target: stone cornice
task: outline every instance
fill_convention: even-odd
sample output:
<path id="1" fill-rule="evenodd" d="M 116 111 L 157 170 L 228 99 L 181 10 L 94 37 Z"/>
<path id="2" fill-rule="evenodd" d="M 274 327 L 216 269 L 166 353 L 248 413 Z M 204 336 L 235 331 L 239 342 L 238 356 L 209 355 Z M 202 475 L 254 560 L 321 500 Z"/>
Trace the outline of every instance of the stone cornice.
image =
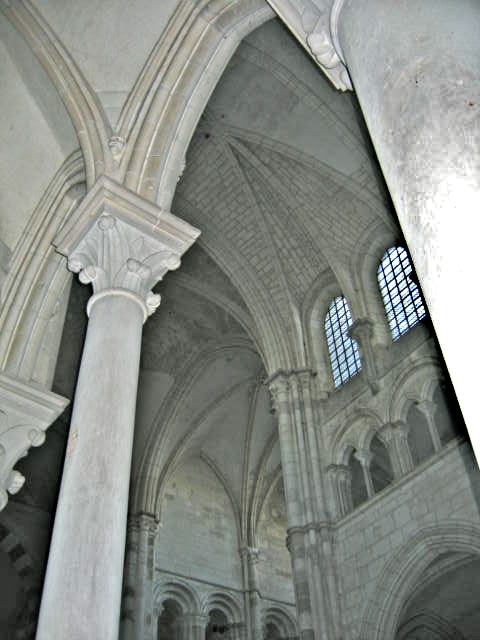
<path id="1" fill-rule="evenodd" d="M 13 468 L 20 458 L 26 455 L 31 446 L 40 446 L 45 440 L 45 431 L 60 414 L 68 404 L 68 400 L 60 396 L 33 384 L 26 383 L 0 372 L 0 510 L 4 508 L 8 501 L 7 491 L 11 494 L 17 493 L 25 482 L 24 476 Z"/>
<path id="2" fill-rule="evenodd" d="M 78 273 L 81 283 L 92 283 L 95 295 L 90 302 L 90 307 L 96 299 L 102 296 L 122 293 L 136 299 L 144 310 L 145 318 L 157 308 L 160 302 L 160 296 L 153 294 L 151 290 L 167 271 L 178 268 L 180 264 L 180 258 L 201 233 L 189 224 L 103 175 L 91 189 L 74 214 L 60 230 L 53 243 L 57 251 L 68 258 L 68 266 L 71 271 Z"/>

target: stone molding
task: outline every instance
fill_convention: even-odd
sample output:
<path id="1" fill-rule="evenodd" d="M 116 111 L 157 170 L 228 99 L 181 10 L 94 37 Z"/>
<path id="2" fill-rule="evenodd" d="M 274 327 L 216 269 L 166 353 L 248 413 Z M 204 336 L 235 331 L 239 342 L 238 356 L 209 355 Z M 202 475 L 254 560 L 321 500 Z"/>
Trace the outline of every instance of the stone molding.
<path id="1" fill-rule="evenodd" d="M 307 391 L 311 392 L 311 379 L 316 376 L 316 372 L 308 368 L 303 369 L 279 370 L 267 378 L 264 383 L 269 389 L 272 402 L 272 411 L 278 413 L 281 404 L 289 400 L 288 396 L 289 392 L 296 383 L 302 391 Z"/>
<path id="2" fill-rule="evenodd" d="M 241 556 L 246 558 L 248 562 L 252 564 L 256 564 L 259 560 L 260 556 L 260 549 L 248 546 L 244 546 L 246 547 L 241 547 L 239 551 Z"/>
<path id="3" fill-rule="evenodd" d="M 286 25 L 312 56 L 336 88 L 343 91 L 352 90 L 352 85 L 348 71 L 345 65 L 337 31 L 340 12 L 343 4 L 343 0 L 267 0 Z"/>
<path id="4" fill-rule="evenodd" d="M 0 372 L 0 511 L 8 504 L 8 493 L 15 494 L 20 490 L 25 481 L 25 477 L 13 468 L 20 458 L 26 456 L 31 446 L 40 446 L 45 440 L 45 431 L 68 405 L 68 400 L 36 385 L 26 383 Z"/>
<path id="5" fill-rule="evenodd" d="M 110 172 L 114 167 L 113 158 L 108 145 L 111 129 L 104 111 L 94 91 L 59 38 L 34 4 L 28 0 L 17 2 L 5 1 L 0 4 L 0 9 L 26 41 L 51 80 L 70 117 L 78 138 L 85 161 L 87 185 L 91 186 L 99 175 L 104 171 Z"/>
<path id="6" fill-rule="evenodd" d="M 153 537 L 158 533 L 159 527 L 159 522 L 156 517 L 152 514 L 146 513 L 140 513 L 129 516 L 127 526 L 129 532 L 139 532 L 146 533 Z"/>
<path id="7" fill-rule="evenodd" d="M 80 282 L 93 284 L 94 295 L 86 308 L 89 313 L 96 300 L 107 295 L 126 295 L 138 301 L 142 307 L 145 320 L 160 305 L 160 296 L 150 290 L 168 271 L 179 267 L 181 255 L 193 244 L 200 234 L 198 230 L 169 212 L 162 210 L 104 175 L 94 185 L 74 214 L 60 230 L 53 242 L 58 252 L 68 258 L 68 268 L 79 275 Z"/>

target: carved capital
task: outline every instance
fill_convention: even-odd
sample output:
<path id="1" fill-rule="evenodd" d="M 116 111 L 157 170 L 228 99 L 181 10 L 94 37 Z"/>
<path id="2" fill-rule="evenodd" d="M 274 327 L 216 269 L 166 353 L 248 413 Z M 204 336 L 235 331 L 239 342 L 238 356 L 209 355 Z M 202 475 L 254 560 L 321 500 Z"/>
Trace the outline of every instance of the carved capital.
<path id="1" fill-rule="evenodd" d="M 364 346 L 366 342 L 372 338 L 373 334 L 373 323 L 369 318 L 365 318 L 358 319 L 349 326 L 348 332 L 349 336 L 358 342 L 362 346 Z"/>
<path id="2" fill-rule="evenodd" d="M 287 530 L 286 545 L 289 552 L 294 556 L 301 556 L 305 554 L 305 532 L 303 526 L 294 526 L 296 527 L 291 527 Z"/>
<path id="3" fill-rule="evenodd" d="M 326 469 L 327 473 L 331 476 L 334 481 L 349 481 L 351 478 L 351 470 L 348 465 L 338 464 L 331 464 Z"/>
<path id="4" fill-rule="evenodd" d="M 94 294 L 87 308 L 88 313 L 96 300 L 106 295 L 129 295 L 142 305 L 145 318 L 155 311 L 160 303 L 160 296 L 150 290 L 169 271 L 179 267 L 181 255 L 193 244 L 200 232 L 172 214 L 161 209 L 103 175 L 97 182 L 84 199 L 74 214 L 59 231 L 54 242 L 57 251 L 68 258 L 68 266 L 71 271 L 78 273 L 81 283 L 92 283 Z"/>
<path id="5" fill-rule="evenodd" d="M 359 449 L 354 452 L 354 457 L 359 461 L 363 468 L 368 469 L 370 468 L 370 466 L 373 456 L 373 454 L 369 451 L 363 449 Z"/>
<path id="6" fill-rule="evenodd" d="M 309 369 L 301 369 L 293 372 L 295 376 L 299 389 L 304 393 L 311 393 L 312 380 L 317 374 L 313 370 Z"/>
<path id="7" fill-rule="evenodd" d="M 408 434 L 410 430 L 410 426 L 406 422 L 400 421 L 394 421 L 396 422 L 385 423 L 379 431 L 380 438 L 386 442 L 391 442 L 395 440 L 405 440 L 408 438 Z"/>
<path id="8" fill-rule="evenodd" d="M 13 468 L 21 457 L 26 456 L 31 446 L 40 446 L 45 440 L 45 431 L 68 405 L 68 400 L 51 392 L 42 389 L 35 385 L 22 382 L 3 373 L 0 373 L 0 511 L 4 508 L 8 501 L 8 493 L 13 494 L 18 493 L 25 481 L 24 476 Z"/>
<path id="9" fill-rule="evenodd" d="M 281 405 L 287 403 L 289 399 L 290 383 L 289 376 L 282 372 L 279 372 L 265 381 L 265 383 L 268 387 L 270 392 L 272 402 L 273 412 L 279 413 Z"/>
<path id="10" fill-rule="evenodd" d="M 259 561 L 260 552 L 258 548 L 246 546 L 240 549 L 240 553 L 242 557 L 246 558 L 247 562 L 251 564 L 255 564 Z"/>
<path id="11" fill-rule="evenodd" d="M 352 85 L 343 57 L 337 33 L 338 29 L 338 19 L 344 0 L 268 0 L 268 2 L 297 38 L 310 53 L 336 88 L 343 91 L 352 89 Z"/>

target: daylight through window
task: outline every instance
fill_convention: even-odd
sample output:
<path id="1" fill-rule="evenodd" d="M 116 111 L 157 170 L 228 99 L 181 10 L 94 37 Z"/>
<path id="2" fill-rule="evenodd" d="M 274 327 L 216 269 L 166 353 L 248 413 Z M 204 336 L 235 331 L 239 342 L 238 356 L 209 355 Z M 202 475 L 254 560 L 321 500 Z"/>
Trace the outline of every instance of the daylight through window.
<path id="1" fill-rule="evenodd" d="M 418 286 L 411 280 L 410 275 L 413 270 L 406 250 L 401 247 L 391 247 L 385 254 L 379 266 L 377 273 L 378 281 L 393 339 L 396 340 L 419 322 L 425 316 L 426 312 Z"/>
<path id="2" fill-rule="evenodd" d="M 348 334 L 349 326 L 353 323 L 348 303 L 344 297 L 337 297 L 332 301 L 325 319 L 325 329 L 330 356 L 333 375 L 335 386 L 338 387 L 361 370 L 361 362 L 358 347 L 356 343 Z"/>

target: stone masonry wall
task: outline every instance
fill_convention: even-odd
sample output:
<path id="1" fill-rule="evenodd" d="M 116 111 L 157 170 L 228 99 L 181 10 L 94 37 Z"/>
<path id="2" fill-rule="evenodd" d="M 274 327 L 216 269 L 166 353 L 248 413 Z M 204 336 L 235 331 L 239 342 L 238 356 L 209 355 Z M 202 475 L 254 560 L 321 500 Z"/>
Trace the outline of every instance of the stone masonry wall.
<path id="1" fill-rule="evenodd" d="M 463 522 L 480 526 L 479 506 L 480 492 L 480 479 L 469 443 L 454 440 L 438 454 L 398 482 L 344 518 L 337 526 L 337 558 L 343 593 L 343 612 L 346 640 L 357 640 L 360 632 L 360 624 L 387 562 L 416 534 L 426 527 L 450 522 Z"/>

